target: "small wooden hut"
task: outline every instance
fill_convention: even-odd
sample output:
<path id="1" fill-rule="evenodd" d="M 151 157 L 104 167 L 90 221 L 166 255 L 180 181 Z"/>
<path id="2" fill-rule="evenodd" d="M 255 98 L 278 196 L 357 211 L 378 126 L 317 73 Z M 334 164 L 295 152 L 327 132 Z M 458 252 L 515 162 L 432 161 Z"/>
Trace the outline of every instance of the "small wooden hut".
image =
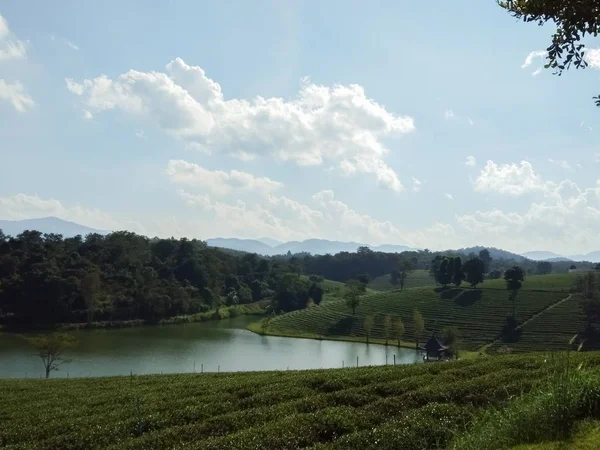
<path id="1" fill-rule="evenodd" d="M 426 343 L 421 349 L 425 353 L 423 359 L 426 361 L 436 361 L 448 358 L 448 347 L 444 346 L 437 338 L 433 332 L 432 335 Z"/>

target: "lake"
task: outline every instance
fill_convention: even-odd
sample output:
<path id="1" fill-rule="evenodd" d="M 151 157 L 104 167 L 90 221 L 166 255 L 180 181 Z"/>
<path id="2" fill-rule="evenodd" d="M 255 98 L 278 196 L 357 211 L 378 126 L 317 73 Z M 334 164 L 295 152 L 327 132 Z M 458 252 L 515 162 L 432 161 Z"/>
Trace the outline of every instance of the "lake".
<path id="1" fill-rule="evenodd" d="M 389 346 L 348 342 L 262 336 L 246 330 L 246 326 L 258 318 L 250 316 L 241 316 L 231 319 L 179 325 L 153 326 L 118 329 L 82 331 L 73 333 L 79 341 L 78 347 L 65 356 L 72 361 L 62 366 L 58 372 L 53 372 L 51 377 L 78 377 L 165 373 L 200 372 L 225 372 L 244 371 L 333 368 L 356 366 L 358 356 L 360 366 L 385 364 L 387 359 L 389 364 L 393 364 L 393 355 L 396 354 L 396 365 L 423 361 L 414 350 Z M 0 333 L 0 377 L 43 377 L 43 365 L 39 358 L 22 337 L 8 333 Z"/>

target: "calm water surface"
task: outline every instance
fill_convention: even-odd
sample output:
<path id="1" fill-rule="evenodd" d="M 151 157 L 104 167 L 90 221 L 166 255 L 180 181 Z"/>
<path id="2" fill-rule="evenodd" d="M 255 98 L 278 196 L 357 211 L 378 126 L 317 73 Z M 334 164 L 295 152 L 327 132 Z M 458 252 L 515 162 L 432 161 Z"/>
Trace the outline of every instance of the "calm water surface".
<path id="1" fill-rule="evenodd" d="M 386 363 L 386 354 L 390 365 L 395 354 L 397 364 L 419 362 L 420 359 L 414 350 L 379 345 L 318 340 L 260 336 L 245 329 L 248 323 L 256 321 L 256 317 L 242 316 L 232 319 L 192 324 L 103 330 L 84 331 L 73 333 L 79 341 L 78 347 L 67 355 L 71 362 L 61 367 L 60 371 L 52 373 L 51 377 L 79 377 L 139 374 L 192 372 L 195 368 L 196 372 L 239 371 L 333 368 L 351 365 L 356 367 L 356 358 L 359 357 L 359 365 L 381 365 Z M 0 333 L 0 377 L 38 377 L 43 374 L 43 364 L 23 338 L 13 334 Z"/>

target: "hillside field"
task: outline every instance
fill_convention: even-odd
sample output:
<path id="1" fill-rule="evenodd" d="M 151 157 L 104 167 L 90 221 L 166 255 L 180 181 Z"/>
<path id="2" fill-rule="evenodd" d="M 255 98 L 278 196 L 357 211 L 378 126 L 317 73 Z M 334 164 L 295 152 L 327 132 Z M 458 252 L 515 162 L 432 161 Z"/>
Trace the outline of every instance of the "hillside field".
<path id="1" fill-rule="evenodd" d="M 339 450 L 446 448 L 456 432 L 464 432 L 483 409 L 501 405 L 508 400 L 543 385 L 550 373 L 544 355 L 524 355 L 481 358 L 447 363 L 286 372 L 157 375 L 147 376 L 37 380 L 0 380 L 0 448 L 13 449 L 216 449 L 260 449 L 281 450 L 288 449 Z M 585 362 L 585 368 L 598 367 L 600 355 L 596 353 L 574 354 L 574 363 Z"/>
<path id="2" fill-rule="evenodd" d="M 425 320 L 425 332 L 420 338 L 421 342 L 434 331 L 438 332 L 447 326 L 457 326 L 462 336 L 461 348 L 472 351 L 478 351 L 497 340 L 502 334 L 507 318 L 512 315 L 512 305 L 502 280 L 488 280 L 478 289 L 450 287 L 446 289 L 427 287 L 413 288 L 376 293 L 370 292 L 363 296 L 354 316 L 342 297 L 337 298 L 318 306 L 274 317 L 268 324 L 267 333 L 276 335 L 327 338 L 345 338 L 353 340 L 365 340 L 366 334 L 363 326 L 366 315 L 373 315 L 375 319 L 370 338 L 376 342 L 385 342 L 384 316 L 402 317 L 405 327 L 405 332 L 402 339 L 407 346 L 416 341 L 412 317 L 415 308 L 421 312 Z M 577 333 L 583 322 L 576 295 L 567 302 L 559 303 L 569 295 L 575 276 L 566 274 L 527 277 L 517 298 L 515 317 L 518 325 L 529 321 L 520 334 L 523 339 L 513 344 L 517 351 L 564 349 L 572 336 Z M 254 325 L 253 330 L 258 332 L 258 327 Z"/>

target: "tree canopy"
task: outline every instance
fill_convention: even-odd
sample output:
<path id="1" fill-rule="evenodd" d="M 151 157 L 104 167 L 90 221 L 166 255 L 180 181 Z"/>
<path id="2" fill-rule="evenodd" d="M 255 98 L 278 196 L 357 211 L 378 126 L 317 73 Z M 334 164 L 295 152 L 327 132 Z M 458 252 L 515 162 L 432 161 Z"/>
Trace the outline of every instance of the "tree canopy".
<path id="1" fill-rule="evenodd" d="M 553 69 L 555 74 L 561 75 L 564 70 L 568 70 L 573 66 L 577 69 L 582 69 L 588 66 L 585 57 L 585 46 L 581 40 L 587 36 L 598 36 L 600 20 L 600 7 L 597 0 L 507 0 L 498 2 L 500 6 L 506 10 L 515 17 L 529 23 L 536 23 L 540 26 L 550 22 L 556 25 L 556 29 L 551 38 L 551 42 L 547 49 L 547 63 L 544 67 Z M 594 97 L 596 105 L 600 107 L 600 96 Z"/>

